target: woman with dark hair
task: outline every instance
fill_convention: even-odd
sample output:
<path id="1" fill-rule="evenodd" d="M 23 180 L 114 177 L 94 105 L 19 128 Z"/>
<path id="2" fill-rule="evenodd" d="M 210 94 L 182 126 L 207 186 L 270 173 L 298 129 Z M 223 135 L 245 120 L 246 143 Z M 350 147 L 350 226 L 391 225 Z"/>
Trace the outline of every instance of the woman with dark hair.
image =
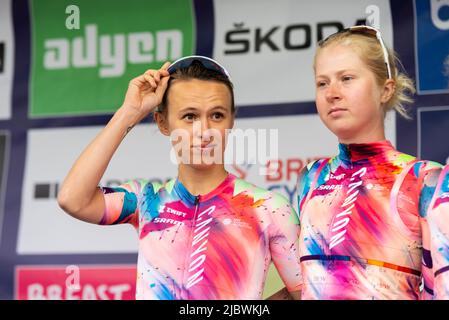
<path id="1" fill-rule="evenodd" d="M 71 169 L 63 184 L 58 197 L 59 205 L 72 216 L 83 221 L 105 225 L 128 223 L 135 227 L 139 235 L 136 299 L 261 299 L 269 265 L 272 260 L 292 297 L 297 297 L 300 281 L 297 242 L 299 230 L 297 215 L 284 197 L 239 179 L 225 170 L 223 160 L 227 131 L 233 127 L 235 115 L 233 88 L 228 72 L 216 61 L 203 56 L 191 56 L 180 59 L 157 70 L 149 70 L 131 81 L 123 104 L 117 111 L 107 125 L 83 152 Z M 115 188 L 97 186 L 113 155 L 125 136 L 133 127 L 152 112 L 161 133 L 167 136 L 181 138 L 180 147 L 176 144 L 178 160 L 178 176 L 163 185 L 134 180 Z"/>

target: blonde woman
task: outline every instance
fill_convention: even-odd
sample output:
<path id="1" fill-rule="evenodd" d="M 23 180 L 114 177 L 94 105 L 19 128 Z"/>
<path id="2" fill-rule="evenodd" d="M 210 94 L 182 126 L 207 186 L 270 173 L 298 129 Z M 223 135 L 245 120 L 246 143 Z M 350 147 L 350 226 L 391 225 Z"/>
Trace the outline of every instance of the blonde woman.
<path id="1" fill-rule="evenodd" d="M 404 104 L 412 102 L 411 95 L 414 91 L 412 81 L 398 70 L 399 61 L 392 51 L 388 50 L 378 29 L 367 26 L 355 26 L 332 35 L 319 43 L 314 62 L 317 110 L 322 121 L 339 141 L 339 153 L 335 157 L 317 160 L 306 167 L 299 178 L 298 191 L 299 212 L 301 228 L 299 249 L 303 281 L 301 299 L 418 299 L 421 293 L 419 289 L 422 279 L 422 268 L 423 248 L 423 233 L 427 227 L 423 217 L 428 207 L 440 165 L 434 162 L 422 161 L 396 150 L 385 137 L 384 122 L 387 111 L 394 110 L 401 116 L 408 117 Z"/>

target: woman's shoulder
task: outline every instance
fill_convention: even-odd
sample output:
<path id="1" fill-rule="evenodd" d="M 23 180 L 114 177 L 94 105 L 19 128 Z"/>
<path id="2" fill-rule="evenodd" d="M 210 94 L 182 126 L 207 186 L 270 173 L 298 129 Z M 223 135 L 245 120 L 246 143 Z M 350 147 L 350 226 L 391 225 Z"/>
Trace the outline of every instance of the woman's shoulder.
<path id="1" fill-rule="evenodd" d="M 234 195 L 240 194 L 243 193 L 256 199 L 264 199 L 270 197 L 272 193 L 273 192 L 265 188 L 259 186 L 254 183 L 244 179 L 237 177 L 235 177 L 234 188 Z"/>
<path id="2" fill-rule="evenodd" d="M 321 174 L 327 167 L 326 164 L 331 164 L 334 159 L 335 161 L 335 157 L 331 158 L 323 158 L 315 160 L 310 162 L 306 165 L 304 167 L 300 172 L 298 176 L 298 184 L 310 184 L 314 179 L 317 174 Z"/>
<path id="3" fill-rule="evenodd" d="M 176 179 L 170 179 L 164 182 L 159 181 L 155 180 L 141 179 L 133 179 L 126 183 L 131 186 L 134 192 L 139 195 L 149 197 L 147 196 L 156 195 L 166 189 L 170 193 Z"/>
<path id="4" fill-rule="evenodd" d="M 399 152 L 397 158 L 396 165 L 400 166 L 403 170 L 408 169 L 409 172 L 413 174 L 417 177 L 425 176 L 431 173 L 442 170 L 443 165 L 435 161 L 431 160 L 421 159 L 417 157 L 405 153 Z"/>
<path id="5" fill-rule="evenodd" d="M 253 198 L 255 202 L 263 200 L 264 201 L 271 200 L 273 201 L 288 202 L 287 198 L 279 193 L 260 186 L 254 183 L 244 179 L 236 177 L 234 187 L 234 195 L 240 194 L 244 193 L 245 195 Z"/>
<path id="6" fill-rule="evenodd" d="M 443 166 L 439 163 L 435 161 L 423 159 L 417 157 L 397 150 L 395 150 L 396 154 L 393 161 L 396 165 L 404 167 L 413 167 L 414 171 L 421 170 L 429 170 L 438 169 L 442 167 Z"/>
<path id="7" fill-rule="evenodd" d="M 234 191 L 234 195 L 241 194 L 246 194 L 244 195 L 253 199 L 253 205 L 257 205 L 254 207 L 258 207 L 257 203 L 263 207 L 269 206 L 272 210 L 277 209 L 284 207 L 291 207 L 291 203 L 285 196 L 280 193 L 264 188 L 246 180 L 240 178 L 236 178 L 235 182 Z"/>

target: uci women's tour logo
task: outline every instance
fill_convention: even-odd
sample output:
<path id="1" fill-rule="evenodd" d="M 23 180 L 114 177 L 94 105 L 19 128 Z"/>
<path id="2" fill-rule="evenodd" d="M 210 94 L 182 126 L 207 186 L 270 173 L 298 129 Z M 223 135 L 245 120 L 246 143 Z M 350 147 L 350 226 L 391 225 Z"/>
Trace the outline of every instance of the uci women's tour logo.
<path id="1" fill-rule="evenodd" d="M 74 5 L 67 1 L 54 2 L 50 0 L 32 1 L 33 60 L 31 94 L 31 115 L 38 116 L 47 115 L 114 112 L 121 102 L 123 94 L 130 80 L 150 68 L 157 68 L 166 61 L 172 61 L 184 55 L 192 54 L 193 48 L 193 22 L 191 2 L 178 0 L 166 4 L 162 2 L 133 0 L 125 1 L 94 1 L 80 0 Z M 180 19 L 162 19 L 169 13 Z M 153 14 L 156 6 L 158 14 Z"/>

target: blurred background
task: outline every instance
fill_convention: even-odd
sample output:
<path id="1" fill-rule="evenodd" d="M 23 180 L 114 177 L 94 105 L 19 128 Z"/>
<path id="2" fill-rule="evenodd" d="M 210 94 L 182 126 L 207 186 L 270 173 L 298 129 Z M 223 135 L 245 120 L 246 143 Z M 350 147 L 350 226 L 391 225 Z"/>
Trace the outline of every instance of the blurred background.
<path id="1" fill-rule="evenodd" d="M 278 152 L 265 161 L 251 157 L 261 141 L 256 139 L 247 143 L 248 156 L 245 161 L 228 166 L 229 171 L 256 184 L 283 194 L 296 206 L 295 187 L 298 171 L 311 160 L 337 153 L 337 141 L 320 122 L 314 103 L 313 56 L 317 41 L 341 29 L 356 24 L 367 24 L 380 28 L 387 44 L 398 52 L 404 69 L 416 82 L 417 94 L 410 112 L 413 118 L 409 122 L 389 113 L 386 120 L 387 137 L 399 150 L 426 159 L 448 163 L 449 97 L 447 59 L 449 52 L 449 0 L 390 1 L 386 0 L 170 0 L 128 0 L 124 1 L 88 0 L 0 0 L 0 299 L 134 299 L 138 237 L 131 225 L 102 227 L 78 221 L 63 213 L 56 201 L 59 186 L 73 163 L 83 149 L 99 132 L 122 102 L 130 79 L 150 68 L 158 68 L 166 61 L 193 54 L 214 57 L 229 70 L 234 84 L 238 110 L 236 129 L 275 129 L 278 137 Z M 118 150 L 101 182 L 105 186 L 115 186 L 134 178 L 163 182 L 176 176 L 176 166 L 170 160 L 170 142 L 160 134 L 150 119 L 146 119 L 128 135 Z M 266 283 L 264 298 L 283 287 L 275 269 L 271 267 Z M 81 286 L 67 290 L 68 285 L 77 283 L 78 278 Z"/>

